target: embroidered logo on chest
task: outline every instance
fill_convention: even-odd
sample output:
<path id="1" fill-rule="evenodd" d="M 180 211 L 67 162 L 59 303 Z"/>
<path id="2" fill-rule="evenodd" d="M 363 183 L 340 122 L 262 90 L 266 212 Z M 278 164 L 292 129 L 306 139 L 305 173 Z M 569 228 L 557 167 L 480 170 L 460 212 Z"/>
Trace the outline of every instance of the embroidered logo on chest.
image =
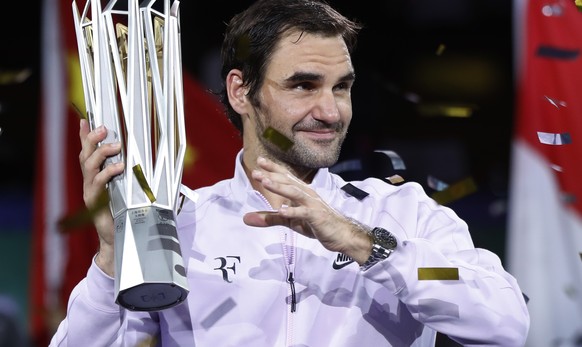
<path id="1" fill-rule="evenodd" d="M 232 276 L 236 275 L 236 265 L 241 263 L 241 256 L 225 256 L 223 257 L 219 257 L 213 258 L 218 261 L 219 265 L 213 269 L 215 270 L 221 271 L 223 280 L 229 283 L 233 283 L 229 276 L 230 273 Z"/>

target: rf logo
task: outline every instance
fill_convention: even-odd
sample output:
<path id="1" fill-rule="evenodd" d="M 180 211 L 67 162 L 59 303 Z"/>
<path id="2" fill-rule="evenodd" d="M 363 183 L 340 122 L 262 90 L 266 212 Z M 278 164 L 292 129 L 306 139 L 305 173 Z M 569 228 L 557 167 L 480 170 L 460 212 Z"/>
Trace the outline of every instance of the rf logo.
<path id="1" fill-rule="evenodd" d="M 240 256 L 227 256 L 223 257 L 218 257 L 213 259 L 221 261 L 220 262 L 220 266 L 216 268 L 213 269 L 216 270 L 220 270 L 222 273 L 223 280 L 229 283 L 233 282 L 229 278 L 229 274 L 228 270 L 232 271 L 233 275 L 236 274 L 236 265 L 237 261 L 240 265 L 241 259 L 240 261 Z"/>

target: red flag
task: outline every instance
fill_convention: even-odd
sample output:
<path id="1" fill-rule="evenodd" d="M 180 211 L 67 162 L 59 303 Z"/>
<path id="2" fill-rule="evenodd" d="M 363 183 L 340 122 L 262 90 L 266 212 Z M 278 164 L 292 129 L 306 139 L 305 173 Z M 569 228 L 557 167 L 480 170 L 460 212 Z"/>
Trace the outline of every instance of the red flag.
<path id="1" fill-rule="evenodd" d="M 93 225 L 85 224 L 64 230 L 59 228 L 59 221 L 66 217 L 80 213 L 84 208 L 81 173 L 78 158 L 81 148 L 78 133 L 80 119 L 77 109 L 84 110 L 83 93 L 73 19 L 71 0 L 44 0 L 42 20 L 42 111 L 37 154 L 30 289 L 30 316 L 31 332 L 34 345 L 46 346 L 65 313 L 68 297 L 73 287 L 84 277 L 98 246 L 98 240 Z M 188 146 L 182 182 L 192 188 L 210 184 L 233 175 L 234 157 L 242 145 L 241 139 L 228 121 L 218 100 L 203 88 L 185 72 L 183 77 L 185 103 L 184 108 Z"/>
<path id="2" fill-rule="evenodd" d="M 523 51 L 518 51 L 518 77 L 516 125 L 512 155 L 510 203 L 508 219 L 508 269 L 518 280 L 522 290 L 529 298 L 528 307 L 532 318 L 527 346 L 574 346 L 582 340 L 582 119 L 582 97 L 582 15 L 575 6 L 574 0 L 555 1 L 535 0 L 518 0 L 516 44 L 523 44 Z"/>
<path id="3" fill-rule="evenodd" d="M 41 95 L 42 105 L 37 156 L 34 209 L 33 238 L 30 285 L 31 290 L 30 319 L 33 342 L 37 345 L 47 345 L 50 336 L 63 316 L 68 295 L 77 280 L 83 276 L 97 247 L 97 237 L 91 226 L 81 226 L 64 235 L 58 228 L 58 222 L 62 217 L 83 207 L 81 176 L 78 159 L 80 148 L 78 135 L 79 117 L 72 105 L 75 90 L 73 86 L 75 69 L 78 75 L 78 60 L 71 13 L 71 2 L 62 0 L 45 0 L 43 4 L 42 23 L 42 63 Z M 76 102 L 77 107 L 82 106 L 82 100 Z"/>
<path id="4" fill-rule="evenodd" d="M 188 148 L 186 155 L 182 182 L 190 188 L 195 188 L 212 184 L 222 179 L 232 177 L 234 173 L 234 158 L 242 146 L 242 141 L 237 132 L 227 118 L 222 105 L 214 95 L 207 91 L 194 79 L 185 72 L 183 80 L 185 102 L 184 107 Z"/>

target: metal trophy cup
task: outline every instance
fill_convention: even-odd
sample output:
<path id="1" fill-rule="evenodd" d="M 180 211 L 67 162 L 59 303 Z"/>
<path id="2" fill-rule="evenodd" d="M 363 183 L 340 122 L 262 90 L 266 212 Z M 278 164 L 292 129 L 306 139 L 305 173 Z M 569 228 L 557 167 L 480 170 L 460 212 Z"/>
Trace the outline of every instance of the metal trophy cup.
<path id="1" fill-rule="evenodd" d="M 102 10 L 101 0 L 87 0 L 81 14 L 75 0 L 72 2 L 87 114 L 92 129 L 104 124 L 108 130 L 107 138 L 101 143 L 122 142 L 121 155 L 107 159 L 105 165 L 121 161 L 125 162 L 127 169 L 108 184 L 109 206 L 114 217 L 115 237 L 115 300 L 120 306 L 137 311 L 153 311 L 171 307 L 185 300 L 189 291 L 175 223 L 186 144 L 183 105 L 182 74 L 178 1 L 163 0 L 163 12 L 154 8 L 156 0 L 146 0 L 139 4 L 137 0 L 110 0 Z"/>

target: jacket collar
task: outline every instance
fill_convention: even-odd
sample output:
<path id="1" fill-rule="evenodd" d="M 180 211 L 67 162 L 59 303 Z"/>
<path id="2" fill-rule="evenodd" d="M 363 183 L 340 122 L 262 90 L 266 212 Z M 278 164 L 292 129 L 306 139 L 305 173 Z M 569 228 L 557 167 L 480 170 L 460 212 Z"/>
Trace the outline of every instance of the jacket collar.
<path id="1" fill-rule="evenodd" d="M 254 190 L 244 170 L 242 162 L 243 151 L 242 148 L 236 156 L 234 176 L 231 182 L 231 188 L 234 195 L 235 199 L 242 202 L 246 202 L 253 206 L 264 209 L 267 205 L 266 201 L 258 191 Z M 326 201 L 331 197 L 335 190 L 333 182 L 333 178 L 328 168 L 321 168 L 316 173 L 312 181 L 309 185 L 314 190 Z M 261 207 L 255 206 L 258 204 L 265 204 Z"/>

